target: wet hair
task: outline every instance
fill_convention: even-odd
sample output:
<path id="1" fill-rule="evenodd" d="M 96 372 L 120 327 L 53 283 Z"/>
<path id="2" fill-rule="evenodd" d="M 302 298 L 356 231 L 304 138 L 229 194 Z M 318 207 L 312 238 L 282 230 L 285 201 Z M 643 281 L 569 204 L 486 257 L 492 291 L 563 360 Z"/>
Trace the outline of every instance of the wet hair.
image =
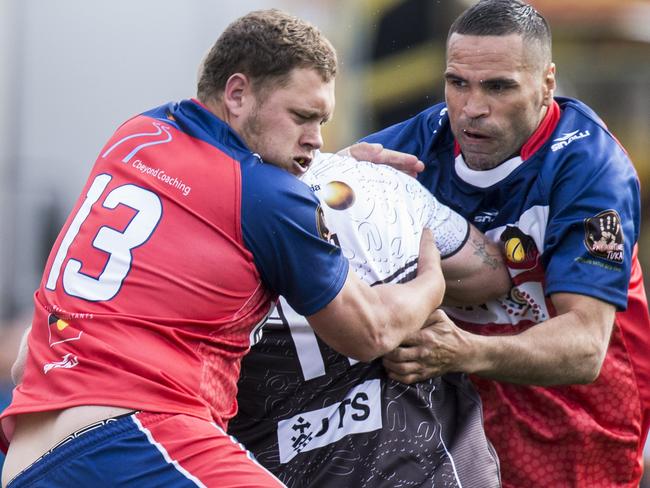
<path id="1" fill-rule="evenodd" d="M 541 61 L 545 64 L 551 61 L 552 38 L 550 28 L 545 18 L 532 6 L 517 0 L 481 0 L 462 13 L 452 24 L 449 31 L 447 41 L 455 33 L 463 35 L 482 36 L 504 36 L 512 34 L 521 35 L 525 41 L 536 42 L 540 49 Z"/>
<path id="2" fill-rule="evenodd" d="M 203 102 L 213 98 L 220 98 L 231 75 L 241 73 L 249 77 L 254 88 L 258 91 L 271 86 L 281 86 L 287 82 L 291 73 L 294 68 L 302 68 L 315 69 L 321 76 L 324 82 L 328 82 L 336 76 L 337 66 L 336 52 L 332 45 L 315 26 L 301 19 L 276 9 L 254 11 L 236 20 L 228 26 L 214 44 L 202 63 L 197 89 L 197 98 Z"/>

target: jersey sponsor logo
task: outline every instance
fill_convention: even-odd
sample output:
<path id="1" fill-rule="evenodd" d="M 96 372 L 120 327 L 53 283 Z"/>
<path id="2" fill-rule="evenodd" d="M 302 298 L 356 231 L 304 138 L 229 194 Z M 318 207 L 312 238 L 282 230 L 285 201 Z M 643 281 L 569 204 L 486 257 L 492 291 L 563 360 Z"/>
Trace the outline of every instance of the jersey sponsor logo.
<path id="1" fill-rule="evenodd" d="M 331 209 L 342 211 L 352 206 L 355 201 L 355 194 L 352 188 L 347 184 L 341 181 L 331 181 L 320 188 L 319 198 L 327 204 Z"/>
<path id="2" fill-rule="evenodd" d="M 146 163 L 139 159 L 135 159 L 132 164 L 132 167 L 139 171 L 143 174 L 154 178 L 161 181 L 174 188 L 179 190 L 186 198 L 191 193 L 191 187 L 182 180 L 167 173 L 160 168 L 155 168 L 146 164 Z"/>
<path id="3" fill-rule="evenodd" d="M 321 409 L 299 413 L 288 419 L 278 422 L 278 441 L 280 462 L 284 464 L 288 462 L 300 453 L 310 451 L 333 443 L 347 435 L 370 432 L 382 428 L 381 401 L 381 383 L 379 379 L 374 379 L 365 382 L 350 390 L 342 401 Z"/>
<path id="4" fill-rule="evenodd" d="M 498 211 L 494 210 L 489 211 L 482 211 L 473 217 L 473 221 L 476 223 L 490 223 L 494 221 L 498 214 Z"/>
<path id="5" fill-rule="evenodd" d="M 324 213 L 321 205 L 318 205 L 316 212 L 316 223 L 317 231 L 319 235 L 322 239 L 335 245 L 340 247 L 340 243 L 336 234 L 331 232 L 327 226 L 325 219 Z"/>
<path id="6" fill-rule="evenodd" d="M 621 220 L 619 214 L 614 210 L 610 209 L 600 213 L 593 217 L 584 220 L 585 235 L 584 244 L 591 255 L 616 263 L 622 263 L 624 259 L 623 233 L 621 227 Z"/>
<path id="7" fill-rule="evenodd" d="M 61 361 L 54 362 L 45 364 L 43 367 L 44 374 L 46 374 L 50 371 L 57 368 L 70 369 L 78 365 L 79 364 L 78 357 L 69 353 L 63 356 Z"/>
<path id="8" fill-rule="evenodd" d="M 580 139 L 585 138 L 590 136 L 589 130 L 583 131 L 577 130 L 569 133 L 565 133 L 560 137 L 553 140 L 554 143 L 551 147 L 552 152 L 555 152 L 564 148 L 571 144 L 573 142 Z"/>
<path id="9" fill-rule="evenodd" d="M 51 348 L 58 344 L 80 340 L 83 332 L 71 327 L 69 322 L 52 313 L 48 317 L 48 341 Z"/>
<path id="10" fill-rule="evenodd" d="M 530 236 L 521 231 L 518 227 L 508 225 L 499 238 L 504 244 L 504 250 L 508 266 L 514 269 L 532 269 L 538 264 L 539 252 L 536 246 L 534 239 Z"/>

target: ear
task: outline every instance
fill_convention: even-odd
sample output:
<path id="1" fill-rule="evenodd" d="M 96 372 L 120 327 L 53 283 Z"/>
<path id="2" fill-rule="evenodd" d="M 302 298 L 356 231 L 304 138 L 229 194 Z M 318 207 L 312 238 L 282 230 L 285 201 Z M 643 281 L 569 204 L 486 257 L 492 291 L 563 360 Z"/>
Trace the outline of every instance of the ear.
<path id="1" fill-rule="evenodd" d="M 252 88 L 250 80 L 247 76 L 241 73 L 235 73 L 229 77 L 226 83 L 223 94 L 223 101 L 229 113 L 236 117 L 243 115 L 248 109 L 248 105 L 253 101 L 252 96 Z"/>
<path id="2" fill-rule="evenodd" d="M 543 87 L 543 105 L 548 106 L 552 104 L 553 100 L 554 92 L 556 88 L 556 77 L 555 79 L 556 68 L 555 64 L 551 62 L 546 69 L 544 74 Z"/>

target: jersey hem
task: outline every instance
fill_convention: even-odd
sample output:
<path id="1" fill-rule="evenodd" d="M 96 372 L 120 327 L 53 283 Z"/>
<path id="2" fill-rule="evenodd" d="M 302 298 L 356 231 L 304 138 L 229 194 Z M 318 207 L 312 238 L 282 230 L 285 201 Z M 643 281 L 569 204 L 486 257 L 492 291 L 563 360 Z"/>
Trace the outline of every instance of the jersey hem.
<path id="1" fill-rule="evenodd" d="M 556 293 L 568 293 L 584 295 L 598 299 L 615 306 L 617 311 L 621 312 L 627 310 L 627 293 L 621 293 L 620 290 L 608 289 L 602 289 L 596 288 L 593 284 L 575 283 L 564 281 L 560 283 L 547 283 L 545 290 L 546 297 Z"/>
<path id="2" fill-rule="evenodd" d="M 457 254 L 460 250 L 464 248 L 465 244 L 468 242 L 471 230 L 469 222 L 468 223 L 465 219 L 466 225 L 466 231 L 465 236 L 460 243 L 456 249 L 444 255 L 441 255 L 441 260 L 443 260 L 451 257 Z"/>
<path id="3" fill-rule="evenodd" d="M 201 409 L 195 409 L 179 408 L 169 405 L 153 404 L 149 403 L 131 404 L 122 404 L 123 400 L 102 399 L 94 398 L 92 400 L 85 399 L 74 402 L 69 402 L 57 404 L 47 404 L 47 408 L 43 408 L 42 404 L 27 405 L 22 404 L 18 407 L 8 406 L 0 415 L 0 449 L 6 453 L 12 436 L 15 425 L 15 416 L 24 414 L 49 412 L 71 408 L 85 406 L 95 406 L 100 405 L 110 407 L 116 407 L 156 413 L 184 414 L 195 417 L 222 425 L 222 421 L 214 418 L 209 412 L 209 408 Z"/>
<path id="4" fill-rule="evenodd" d="M 341 267 L 338 271 L 337 275 L 338 277 L 320 296 L 308 303 L 303 307 L 298 308 L 290 304 L 298 313 L 304 316 L 312 315 L 318 312 L 327 306 L 339 293 L 345 284 L 347 276 L 350 271 L 349 261 L 346 259 L 341 259 Z"/>

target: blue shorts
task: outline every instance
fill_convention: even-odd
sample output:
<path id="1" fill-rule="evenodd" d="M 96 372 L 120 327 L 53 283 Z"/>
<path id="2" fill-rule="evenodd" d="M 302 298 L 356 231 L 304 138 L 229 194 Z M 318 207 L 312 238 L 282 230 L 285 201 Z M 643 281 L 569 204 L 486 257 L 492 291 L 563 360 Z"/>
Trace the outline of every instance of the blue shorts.
<path id="1" fill-rule="evenodd" d="M 284 487 L 282 483 L 254 460 L 252 455 L 214 423 L 187 415 L 140 412 L 124 416 L 82 429 L 58 445 L 17 476 L 8 484 L 6 488 L 39 487 L 55 488 L 88 487 L 96 488 L 109 487 L 220 487 Z"/>

